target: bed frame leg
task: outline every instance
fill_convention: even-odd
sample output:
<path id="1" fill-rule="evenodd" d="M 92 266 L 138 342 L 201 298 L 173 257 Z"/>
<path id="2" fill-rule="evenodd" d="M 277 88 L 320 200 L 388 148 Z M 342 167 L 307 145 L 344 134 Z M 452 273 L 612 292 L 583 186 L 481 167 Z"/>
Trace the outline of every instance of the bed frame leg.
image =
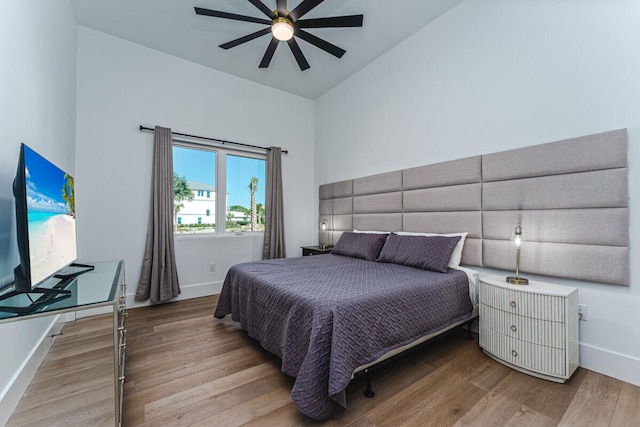
<path id="1" fill-rule="evenodd" d="M 371 377 L 369 369 L 365 369 L 366 377 L 366 388 L 364 392 L 364 396 L 368 398 L 372 398 L 376 395 L 375 394 L 372 389 L 371 384 Z"/>
<path id="2" fill-rule="evenodd" d="M 467 322 L 467 332 L 466 339 L 469 340 L 473 340 L 472 331 L 471 331 L 473 320 L 474 319 L 472 319 Z"/>

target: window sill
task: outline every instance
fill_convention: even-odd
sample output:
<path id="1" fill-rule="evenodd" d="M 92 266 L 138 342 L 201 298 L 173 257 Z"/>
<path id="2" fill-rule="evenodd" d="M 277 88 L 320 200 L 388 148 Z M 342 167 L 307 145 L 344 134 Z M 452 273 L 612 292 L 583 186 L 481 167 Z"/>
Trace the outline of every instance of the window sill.
<path id="1" fill-rule="evenodd" d="M 216 233 L 184 233 L 174 234 L 174 240 L 181 240 L 214 239 L 235 238 L 248 237 L 264 237 L 264 231 L 260 231 L 258 232 L 238 232 L 230 233 L 232 232 Z"/>

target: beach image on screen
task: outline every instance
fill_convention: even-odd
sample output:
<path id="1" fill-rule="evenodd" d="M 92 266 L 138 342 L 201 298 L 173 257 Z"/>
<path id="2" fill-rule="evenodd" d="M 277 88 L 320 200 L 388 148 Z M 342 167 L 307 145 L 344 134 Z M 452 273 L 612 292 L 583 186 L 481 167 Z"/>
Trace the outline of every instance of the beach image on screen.
<path id="1" fill-rule="evenodd" d="M 77 259 L 75 224 L 75 207 L 73 178 L 39 155 L 25 146 L 24 156 L 27 193 L 27 205 L 30 269 L 31 273 L 31 284 L 35 285 Z"/>

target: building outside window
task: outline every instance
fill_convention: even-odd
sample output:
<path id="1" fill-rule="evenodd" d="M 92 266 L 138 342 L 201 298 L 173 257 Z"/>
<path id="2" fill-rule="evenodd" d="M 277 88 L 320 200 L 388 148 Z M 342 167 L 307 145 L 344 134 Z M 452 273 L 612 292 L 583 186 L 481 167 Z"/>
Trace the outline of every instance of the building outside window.
<path id="1" fill-rule="evenodd" d="M 173 152 L 174 180 L 174 232 L 178 234 L 260 232 L 264 230 L 266 173 L 266 160 L 264 155 L 179 142 L 174 142 Z M 215 197 L 220 194 L 225 194 L 225 198 Z M 216 221 L 216 218 L 224 218 L 224 221 Z"/>

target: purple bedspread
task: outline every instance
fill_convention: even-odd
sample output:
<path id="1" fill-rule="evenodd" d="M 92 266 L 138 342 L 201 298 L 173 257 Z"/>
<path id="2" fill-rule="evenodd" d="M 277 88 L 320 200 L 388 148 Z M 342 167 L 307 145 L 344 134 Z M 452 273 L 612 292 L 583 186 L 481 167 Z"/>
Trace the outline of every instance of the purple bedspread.
<path id="1" fill-rule="evenodd" d="M 470 316 L 472 311 L 467 277 L 464 272 L 450 269 L 448 273 L 439 273 L 403 266 L 334 255 L 322 255 L 245 263 L 236 265 L 230 269 L 225 279 L 215 314 L 219 319 L 230 313 L 233 319 L 265 348 L 282 359 L 282 372 L 296 378 L 292 391 L 292 398 L 302 413 L 316 419 L 339 418 L 346 407 L 345 390 L 355 369 L 374 360 L 391 350 Z"/>

